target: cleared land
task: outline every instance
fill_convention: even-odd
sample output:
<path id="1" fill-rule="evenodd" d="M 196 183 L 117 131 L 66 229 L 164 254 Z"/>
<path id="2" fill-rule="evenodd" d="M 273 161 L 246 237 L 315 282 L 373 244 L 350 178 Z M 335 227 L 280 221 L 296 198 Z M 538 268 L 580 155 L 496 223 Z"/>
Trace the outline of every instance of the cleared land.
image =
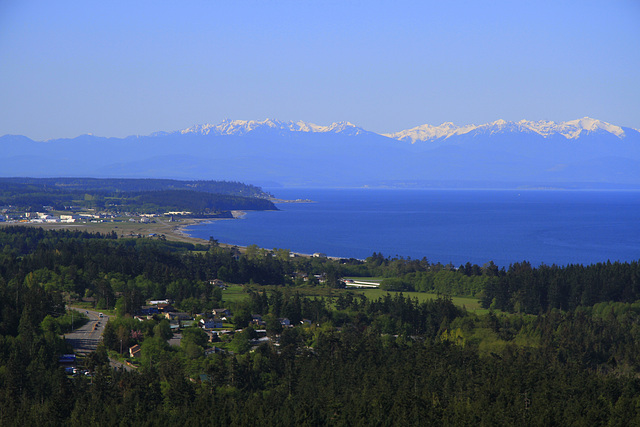
<path id="1" fill-rule="evenodd" d="M 286 288 L 286 291 L 293 293 L 297 292 L 301 295 L 305 296 L 330 298 L 332 299 L 343 293 L 349 292 L 357 294 L 361 294 L 370 299 L 374 300 L 383 297 L 388 293 L 393 296 L 397 293 L 378 289 L 335 289 L 319 286 L 315 287 L 304 287 Z M 248 289 L 258 292 L 265 291 L 269 292 L 276 287 L 266 286 L 262 287 L 257 285 L 248 286 L 236 285 L 230 285 L 223 293 L 223 297 L 224 301 L 233 302 L 243 301 L 248 299 Z M 478 314 L 489 311 L 481 308 L 480 299 L 469 297 L 451 297 L 452 301 L 456 306 L 463 307 L 467 310 L 478 313 Z M 403 292 L 404 297 L 417 298 L 420 303 L 432 299 L 436 299 L 440 296 L 433 293 L 413 292 Z M 280 286 L 278 290 L 284 290 Z"/>
<path id="2" fill-rule="evenodd" d="M 482 310 L 479 299 L 468 297 L 451 297 L 452 301 L 456 306 L 463 307 L 470 311 L 475 311 Z M 384 296 L 388 293 L 393 295 L 397 292 L 392 292 L 379 289 L 353 289 L 352 292 L 362 294 L 371 299 L 377 299 Z M 404 297 L 417 298 L 420 303 L 431 299 L 436 299 L 440 296 L 434 293 L 412 292 L 403 292 Z"/>

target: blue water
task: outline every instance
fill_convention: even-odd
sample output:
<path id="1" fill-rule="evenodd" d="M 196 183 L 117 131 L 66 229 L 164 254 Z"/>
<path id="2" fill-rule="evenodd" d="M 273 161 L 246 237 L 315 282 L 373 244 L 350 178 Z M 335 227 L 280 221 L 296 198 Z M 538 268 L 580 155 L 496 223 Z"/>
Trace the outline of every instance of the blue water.
<path id="1" fill-rule="evenodd" d="M 217 221 L 190 227 L 188 233 L 195 237 L 208 238 L 212 236 L 221 242 L 244 246 L 252 244 L 267 248 L 283 248 L 302 253 L 322 252 L 330 256 L 366 258 L 375 251 L 387 256 L 426 258 L 431 262 L 451 263 L 457 266 L 469 262 L 481 265 L 489 261 L 505 267 L 512 263 L 526 260 L 537 266 L 542 263 L 549 265 L 586 264 L 607 261 L 630 261 L 640 259 L 640 192 L 570 191 L 410 190 L 350 189 L 271 189 L 274 196 L 285 199 L 312 199 L 316 203 L 278 204 L 280 211 L 250 212 L 242 219 Z"/>

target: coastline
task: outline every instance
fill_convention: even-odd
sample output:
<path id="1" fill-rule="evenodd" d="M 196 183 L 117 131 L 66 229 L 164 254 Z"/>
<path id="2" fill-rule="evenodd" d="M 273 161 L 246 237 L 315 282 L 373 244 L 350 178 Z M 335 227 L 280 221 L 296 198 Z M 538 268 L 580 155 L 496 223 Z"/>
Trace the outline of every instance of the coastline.
<path id="1" fill-rule="evenodd" d="M 247 211 L 231 210 L 232 218 L 179 218 L 172 221 L 164 218 L 156 218 L 154 222 L 143 223 L 139 222 L 129 222 L 123 221 L 117 222 L 81 223 L 40 223 L 6 222 L 0 223 L 0 228 L 4 227 L 15 226 L 37 227 L 49 230 L 62 229 L 95 232 L 106 234 L 115 232 L 119 238 L 138 238 L 159 239 L 163 238 L 170 241 L 204 245 L 208 245 L 210 240 L 191 236 L 187 229 L 192 226 L 200 224 L 211 223 L 222 220 L 239 219 L 247 215 Z M 225 248 L 235 248 L 243 254 L 246 250 L 246 246 L 239 245 L 222 242 L 218 242 L 219 246 Z M 290 251 L 292 256 L 305 257 L 313 257 L 313 254 L 302 253 Z M 292 203 L 312 203 L 312 201 L 288 201 Z M 340 257 L 332 256 L 326 256 L 330 259 L 340 259 Z M 262 248 L 268 250 L 272 249 Z"/>
<path id="2" fill-rule="evenodd" d="M 208 240 L 191 236 L 187 231 L 187 228 L 195 225 L 211 223 L 216 221 L 227 220 L 230 218 L 191 218 L 189 219 L 185 219 L 183 223 L 175 227 L 172 231 L 172 238 L 166 237 L 170 240 L 183 241 L 188 241 L 194 243 L 204 243 L 209 244 Z M 246 215 L 246 211 L 233 210 L 231 213 L 233 217 L 232 219 L 239 219 Z M 221 242 L 218 244 L 223 247 L 235 247 L 244 252 L 246 248 L 243 246 L 233 245 Z"/>
<path id="3" fill-rule="evenodd" d="M 231 218 L 180 218 L 173 221 L 158 217 L 154 222 L 145 223 L 135 222 L 124 222 L 78 223 L 40 223 L 6 222 L 0 223 L 0 228 L 14 226 L 38 227 L 47 230 L 61 229 L 97 232 L 105 234 L 115 232 L 119 238 L 159 238 L 163 237 L 169 241 L 208 245 L 210 240 L 191 236 L 187 231 L 187 228 L 194 225 L 229 219 Z M 234 210 L 231 212 L 233 219 L 239 219 L 246 215 L 246 211 Z M 219 246 L 229 248 L 234 247 L 244 252 L 247 247 L 219 242 Z"/>
<path id="4" fill-rule="evenodd" d="M 187 233 L 186 228 L 194 225 L 212 223 L 216 221 L 229 220 L 229 218 L 221 218 L 219 219 L 193 219 L 192 222 L 183 224 L 176 228 L 175 234 L 180 236 L 185 241 L 191 240 L 195 243 L 208 243 L 208 240 L 199 238 L 193 237 Z M 220 247 L 229 248 L 237 248 L 241 253 L 245 253 L 247 246 L 218 242 Z M 245 216 L 248 213 L 245 211 L 231 211 L 233 218 L 231 219 L 239 219 Z M 309 258 L 313 257 L 313 254 L 290 251 L 290 255 L 305 258 Z M 328 256 L 327 254 L 326 259 L 339 260 L 343 257 L 333 256 Z M 269 251 L 273 250 L 270 248 L 260 248 Z M 293 201 L 293 203 L 298 203 L 300 202 Z"/>
<path id="5" fill-rule="evenodd" d="M 36 224 L 24 223 L 1 223 L 0 227 L 16 226 L 37 227 L 50 230 L 57 229 L 79 230 L 92 232 L 107 233 L 115 232 L 119 238 L 146 238 L 160 236 L 164 236 L 167 240 L 181 242 L 186 242 L 196 244 L 208 244 L 208 240 L 190 236 L 184 229 L 189 226 L 213 220 L 209 218 L 187 218 L 172 222 L 159 220 L 154 223 L 138 223 L 116 222 L 90 223 L 40 223 Z"/>

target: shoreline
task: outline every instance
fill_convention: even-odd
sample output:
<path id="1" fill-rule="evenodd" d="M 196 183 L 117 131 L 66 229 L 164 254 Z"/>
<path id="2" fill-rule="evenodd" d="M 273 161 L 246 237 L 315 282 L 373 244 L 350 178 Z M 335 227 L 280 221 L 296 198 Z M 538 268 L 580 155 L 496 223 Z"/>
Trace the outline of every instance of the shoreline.
<path id="1" fill-rule="evenodd" d="M 62 229 L 95 232 L 106 234 L 115 232 L 119 239 L 136 238 L 159 239 L 162 235 L 168 241 L 205 245 L 209 245 L 209 240 L 192 236 L 187 232 L 187 228 L 196 225 L 210 223 L 223 220 L 239 219 L 247 215 L 247 211 L 231 210 L 232 218 L 180 218 L 173 221 L 162 218 L 156 218 L 155 222 L 144 223 L 136 222 L 111 222 L 89 223 L 40 223 L 6 222 L 0 223 L 0 228 L 14 226 L 38 227 L 47 230 Z M 247 246 L 218 242 L 219 246 L 225 248 L 237 248 L 241 253 L 245 253 Z M 312 258 L 313 254 L 290 251 L 290 255 Z M 342 259 L 339 257 L 325 255 L 329 259 Z M 269 248 L 261 248 L 271 251 Z"/>
<path id="2" fill-rule="evenodd" d="M 208 245 L 210 240 L 191 236 L 186 229 L 194 225 L 212 223 L 217 221 L 243 218 L 248 212 L 236 210 L 230 212 L 234 218 L 183 218 L 171 221 L 158 218 L 155 223 L 104 222 L 100 223 L 18 223 L 6 222 L 0 223 L 0 227 L 16 226 L 37 227 L 47 230 L 61 229 L 97 232 L 104 234 L 115 232 L 119 238 L 149 238 L 156 239 L 163 235 L 169 241 Z M 247 247 L 219 242 L 219 247 L 230 248 L 234 247 L 244 253 Z"/>
<path id="3" fill-rule="evenodd" d="M 228 220 L 232 219 L 235 220 L 243 217 L 247 214 L 246 211 L 231 210 L 232 218 L 193 218 L 185 219 L 185 223 L 177 226 L 172 230 L 174 237 L 179 237 L 181 241 L 193 241 L 193 243 L 200 243 L 204 242 L 209 243 L 208 239 L 205 239 L 194 237 L 187 233 L 186 229 L 192 226 L 202 224 L 212 223 L 216 221 Z M 229 244 L 221 242 L 218 242 L 221 247 L 235 247 L 239 249 L 243 252 L 245 251 L 246 247 L 242 246 Z"/>

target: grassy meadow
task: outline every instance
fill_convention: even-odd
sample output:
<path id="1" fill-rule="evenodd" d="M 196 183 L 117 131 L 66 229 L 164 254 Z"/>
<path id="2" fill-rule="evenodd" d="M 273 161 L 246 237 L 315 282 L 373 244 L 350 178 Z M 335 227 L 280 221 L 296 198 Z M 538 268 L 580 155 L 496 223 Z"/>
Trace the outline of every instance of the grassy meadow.
<path id="1" fill-rule="evenodd" d="M 332 299 L 343 293 L 350 292 L 356 294 L 361 294 L 373 300 L 383 297 L 389 292 L 392 296 L 396 292 L 390 292 L 378 289 L 336 289 L 320 286 L 301 287 L 289 288 L 276 287 L 281 291 L 294 293 L 297 292 L 303 296 L 331 298 Z M 247 285 L 236 285 L 229 285 L 227 289 L 223 291 L 223 301 L 233 303 L 243 301 L 248 299 L 248 291 L 252 290 L 256 292 L 266 291 L 270 291 L 276 288 L 271 286 Z M 452 297 L 452 302 L 457 306 L 462 307 L 469 311 L 476 312 L 478 314 L 489 311 L 481 308 L 480 299 L 469 297 Z M 420 302 L 438 298 L 438 295 L 433 293 L 413 292 L 403 292 L 404 297 L 416 298 Z M 365 281 L 376 281 L 373 279 L 361 279 Z"/>

